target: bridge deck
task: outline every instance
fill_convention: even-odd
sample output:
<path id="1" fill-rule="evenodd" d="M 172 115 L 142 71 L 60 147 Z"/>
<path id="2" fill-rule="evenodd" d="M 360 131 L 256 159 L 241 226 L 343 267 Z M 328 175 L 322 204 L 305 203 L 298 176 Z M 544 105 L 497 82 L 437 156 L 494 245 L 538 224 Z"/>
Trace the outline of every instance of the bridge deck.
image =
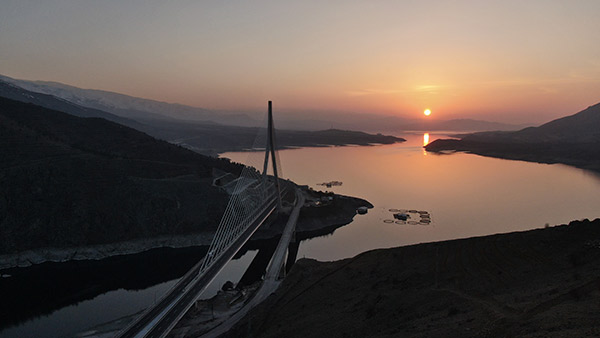
<path id="1" fill-rule="evenodd" d="M 296 192 L 296 204 L 287 222 L 283 233 L 265 274 L 265 278 L 262 284 L 250 301 L 241 309 L 226 321 L 217 327 L 201 336 L 200 338 L 205 338 L 216 337 L 226 332 L 239 321 L 253 308 L 265 299 L 276 290 L 279 285 L 280 281 L 277 279 L 281 270 L 285 256 L 287 250 L 293 234 L 295 230 L 300 210 L 304 204 L 305 200 L 305 195 L 298 190 Z"/>
<path id="2" fill-rule="evenodd" d="M 203 260 L 196 264 L 159 302 L 159 303 L 140 316 L 136 321 L 120 333 L 119 337 L 127 338 L 130 337 L 146 337 L 151 338 L 165 337 L 192 305 L 199 296 L 225 265 L 274 211 L 277 207 L 277 199 L 273 199 L 255 219 L 253 223 L 210 267 L 199 275 Z"/>

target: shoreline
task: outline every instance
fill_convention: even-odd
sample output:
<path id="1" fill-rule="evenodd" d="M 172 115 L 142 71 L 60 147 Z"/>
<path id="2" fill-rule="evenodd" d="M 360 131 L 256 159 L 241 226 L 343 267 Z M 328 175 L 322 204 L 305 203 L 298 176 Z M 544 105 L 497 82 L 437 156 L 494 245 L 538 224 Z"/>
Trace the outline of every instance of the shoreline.
<path id="1" fill-rule="evenodd" d="M 69 248 L 43 248 L 32 250 L 27 250 L 20 253 L 0 256 L 0 271 L 15 268 L 24 268 L 48 262 L 57 263 L 91 260 L 99 261 L 110 257 L 141 254 L 150 250 L 163 248 L 180 249 L 195 247 L 209 246 L 215 232 L 202 232 L 187 235 L 163 236 L 152 238 L 89 246 Z M 344 201 L 340 209 L 328 211 L 329 217 L 322 219 L 312 217 L 299 220 L 296 233 L 299 239 L 326 235 L 351 222 L 356 214 L 353 210 L 362 205 L 372 206 L 368 201 L 355 197 L 336 195 L 338 199 Z M 276 223 L 265 229 L 261 227 L 249 241 L 249 243 L 273 238 L 280 235 L 282 230 Z"/>
<path id="2" fill-rule="evenodd" d="M 448 151 L 455 152 L 463 152 L 486 157 L 543 164 L 562 164 L 596 173 L 600 173 L 600 162 L 597 158 L 596 154 L 590 153 L 590 148 L 585 144 L 571 148 L 570 145 L 561 144 L 503 143 L 489 143 L 451 139 L 439 139 L 430 143 L 424 147 L 426 151 L 438 154 Z M 575 156 L 574 154 L 580 153 L 584 155 Z"/>
<path id="3" fill-rule="evenodd" d="M 290 150 L 306 148 L 324 148 L 347 147 L 369 147 L 394 144 L 406 142 L 406 139 L 398 137 L 399 140 L 392 142 L 352 142 L 332 144 L 321 144 L 317 143 L 304 145 L 286 145 L 280 146 L 275 150 Z M 192 147 L 186 144 L 172 143 L 173 144 L 178 145 L 203 155 L 214 157 L 221 158 L 223 154 L 234 152 L 264 152 L 264 149 L 255 149 L 239 147 L 205 148 Z"/>

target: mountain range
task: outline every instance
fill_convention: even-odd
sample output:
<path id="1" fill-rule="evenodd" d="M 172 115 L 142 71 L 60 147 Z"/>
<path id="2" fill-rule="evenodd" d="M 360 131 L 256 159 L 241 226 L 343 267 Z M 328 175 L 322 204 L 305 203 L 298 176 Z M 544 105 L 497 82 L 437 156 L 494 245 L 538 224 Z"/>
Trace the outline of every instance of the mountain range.
<path id="1" fill-rule="evenodd" d="M 176 120 L 202 122 L 209 121 L 234 125 L 253 126 L 257 123 L 248 116 L 243 114 L 219 114 L 205 109 L 135 97 L 108 91 L 89 89 L 84 89 L 56 82 L 19 80 L 0 75 L 0 80 L 22 88 L 29 91 L 51 95 L 81 106 L 108 112 L 122 117 L 140 120 Z"/>
<path id="2" fill-rule="evenodd" d="M 51 95 L 81 106 L 100 110 L 147 124 L 157 124 L 148 121 L 153 120 L 205 124 L 211 122 L 232 126 L 256 127 L 261 124 L 263 113 L 251 112 L 217 111 L 184 105 L 140 98 L 107 91 L 80 88 L 56 82 L 19 80 L 0 75 L 0 80 L 17 86 L 30 91 Z M 399 116 L 390 116 L 350 112 L 316 111 L 296 111 L 279 113 L 277 117 L 277 126 L 282 129 L 309 130 L 313 131 L 327 129 L 357 130 L 371 132 L 392 132 L 420 130 L 431 131 L 475 131 L 498 130 L 516 130 L 525 126 L 468 119 L 438 120 L 426 120 L 416 119 Z"/>

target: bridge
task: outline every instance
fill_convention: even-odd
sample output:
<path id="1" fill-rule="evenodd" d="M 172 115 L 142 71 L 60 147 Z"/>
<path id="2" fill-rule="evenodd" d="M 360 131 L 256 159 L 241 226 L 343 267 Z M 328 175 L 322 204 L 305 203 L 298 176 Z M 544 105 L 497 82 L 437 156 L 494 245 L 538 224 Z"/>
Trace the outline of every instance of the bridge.
<path id="1" fill-rule="evenodd" d="M 145 337 L 152 338 L 165 337 L 185 314 L 225 265 L 250 238 L 255 231 L 275 212 L 282 207 L 282 196 L 288 189 L 279 178 L 278 162 L 275 149 L 275 138 L 272 114 L 272 104 L 269 100 L 268 109 L 268 123 L 266 148 L 262 174 L 253 168 L 246 167 L 235 181 L 235 186 L 231 192 L 231 197 L 205 257 L 193 267 L 153 306 L 146 310 L 123 330 L 119 333 L 118 337 Z M 267 175 L 269 157 L 271 158 L 273 175 Z M 304 200 L 296 198 L 295 218 L 293 217 L 294 227 L 297 216 L 298 203 Z M 274 264 L 282 264 L 278 261 Z"/>

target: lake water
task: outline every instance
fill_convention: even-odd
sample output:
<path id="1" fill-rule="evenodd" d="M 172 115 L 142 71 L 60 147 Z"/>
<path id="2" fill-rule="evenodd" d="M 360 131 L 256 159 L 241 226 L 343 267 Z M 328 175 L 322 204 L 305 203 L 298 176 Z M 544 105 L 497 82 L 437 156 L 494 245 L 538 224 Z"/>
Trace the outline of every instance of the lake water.
<path id="1" fill-rule="evenodd" d="M 436 139 L 440 135 L 406 134 L 407 143 L 366 147 L 331 147 L 282 150 L 279 154 L 285 177 L 299 184 L 306 184 L 317 190 L 329 190 L 341 194 L 360 197 L 369 201 L 375 206 L 365 215 L 357 215 L 352 223 L 336 230 L 332 235 L 301 241 L 298 257 L 314 258 L 323 261 L 347 258 L 372 249 L 530 229 L 565 223 L 577 219 L 600 217 L 600 175 L 564 165 L 551 165 L 496 159 L 461 153 L 438 155 L 425 152 L 422 147 L 424 143 Z M 1 332 L 0 337 L 25 337 L 40 336 L 55 337 L 70 336 L 95 325 L 137 312 L 151 304 L 174 283 L 173 278 L 149 285 L 132 287 L 125 281 L 111 281 L 111 290 L 87 300 L 61 308 L 48 315 L 43 315 Z M 237 281 L 256 254 L 256 250 L 250 250 L 239 259 L 230 262 L 205 293 L 205 297 L 211 297 L 226 280 Z M 432 223 L 428 225 L 409 225 L 383 222 L 394 218 L 390 209 L 409 209 L 422 210 L 430 212 Z M 256 164 L 257 153 L 237 152 L 221 155 L 238 162 Z M 327 188 L 316 184 L 330 181 L 341 181 L 344 185 Z M 63 273 L 58 268 L 54 273 Z"/>
<path id="2" fill-rule="evenodd" d="M 339 229 L 331 236 L 316 238 L 302 242 L 300 246 L 299 257 L 309 257 L 321 260 L 334 260 L 351 257 L 366 250 L 529 229 L 564 223 L 577 219 L 600 217 L 600 175 L 560 164 L 551 165 L 498 159 L 463 153 L 440 155 L 425 152 L 422 146 L 427 142 L 444 136 L 419 133 L 403 135 L 407 142 L 397 144 L 367 147 L 338 147 L 293 149 L 279 151 L 284 175 L 299 184 L 306 184 L 317 190 L 329 190 L 342 194 L 364 198 L 375 206 L 367 215 L 357 215 L 352 224 Z M 384 219 L 394 219 L 389 209 L 412 209 L 428 211 L 433 222 L 428 226 L 418 225 L 414 226 L 384 223 Z M 243 163 L 249 154 L 240 152 L 221 155 Z M 343 181 L 343 186 L 327 188 L 316 184 L 330 181 Z"/>

